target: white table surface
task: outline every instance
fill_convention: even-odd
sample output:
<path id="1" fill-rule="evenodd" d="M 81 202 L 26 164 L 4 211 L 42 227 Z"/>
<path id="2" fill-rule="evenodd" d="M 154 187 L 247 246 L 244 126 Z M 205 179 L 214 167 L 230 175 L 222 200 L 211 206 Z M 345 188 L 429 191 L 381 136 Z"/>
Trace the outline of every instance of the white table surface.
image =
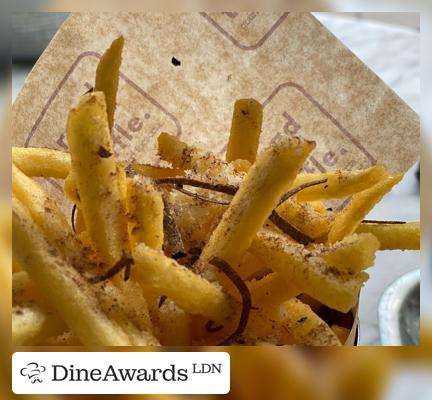
<path id="1" fill-rule="evenodd" d="M 362 20 L 358 20 L 324 13 L 313 14 L 402 98 L 418 113 L 420 109 L 420 93 L 419 34 L 417 30 Z M 369 269 L 370 278 L 361 292 L 359 313 L 360 319 L 360 345 L 379 345 L 379 332 L 377 311 L 380 298 L 386 287 L 404 273 L 420 267 L 420 252 L 384 251 L 378 253 L 375 266 Z M 414 176 L 415 168 L 411 168 L 404 179 L 392 193 L 384 198 L 382 202 L 371 212 L 370 219 L 394 220 L 419 220 L 420 214 L 419 196 L 418 187 Z M 30 68 L 13 66 L 12 73 L 12 95 L 14 100 L 19 91 Z"/>

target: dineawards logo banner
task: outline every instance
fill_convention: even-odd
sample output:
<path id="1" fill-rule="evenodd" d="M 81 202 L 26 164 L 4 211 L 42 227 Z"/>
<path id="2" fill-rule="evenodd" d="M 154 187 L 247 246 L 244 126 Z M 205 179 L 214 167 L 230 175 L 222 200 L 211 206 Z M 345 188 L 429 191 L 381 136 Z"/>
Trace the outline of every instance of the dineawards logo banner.
<path id="1" fill-rule="evenodd" d="M 17 394 L 227 394 L 230 389 L 230 355 L 224 352 L 66 352 L 16 352 L 12 358 L 12 391 Z"/>

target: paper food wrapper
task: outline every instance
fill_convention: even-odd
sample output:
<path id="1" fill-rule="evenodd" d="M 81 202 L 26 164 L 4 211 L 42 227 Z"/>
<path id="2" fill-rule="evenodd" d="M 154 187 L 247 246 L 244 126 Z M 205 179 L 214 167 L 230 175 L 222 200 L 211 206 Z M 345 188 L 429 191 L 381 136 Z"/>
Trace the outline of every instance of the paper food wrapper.
<path id="1" fill-rule="evenodd" d="M 401 99 L 309 13 L 239 13 L 235 12 L 215 13 L 171 13 L 72 14 L 62 26 L 31 72 L 13 107 L 13 145 L 18 146 L 41 147 L 68 150 L 65 130 L 68 111 L 94 83 L 95 71 L 100 56 L 120 34 L 125 37 L 115 125 L 113 131 L 115 150 L 121 159 L 142 162 L 156 162 L 156 138 L 161 131 L 167 131 L 190 143 L 223 155 L 229 134 L 233 105 L 238 98 L 254 98 L 263 103 L 264 119 L 260 150 L 279 136 L 299 135 L 317 142 L 317 146 L 304 167 L 305 172 L 364 168 L 380 163 L 393 173 L 405 172 L 419 157 L 419 117 Z M 61 183 L 50 179 L 47 185 L 53 196 L 63 199 Z"/>

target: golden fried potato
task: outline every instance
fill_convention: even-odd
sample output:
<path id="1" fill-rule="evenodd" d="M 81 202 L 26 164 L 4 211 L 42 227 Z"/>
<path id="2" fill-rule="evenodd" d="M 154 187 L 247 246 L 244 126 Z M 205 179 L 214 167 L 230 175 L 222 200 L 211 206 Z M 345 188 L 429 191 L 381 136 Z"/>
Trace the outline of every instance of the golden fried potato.
<path id="1" fill-rule="evenodd" d="M 403 250 L 420 250 L 420 222 L 407 222 L 409 223 L 397 224 L 391 224 L 381 223 L 377 224 L 373 223 L 361 223 L 356 230 L 357 233 L 369 233 L 374 235 L 379 241 L 379 250 L 394 250 L 398 249 Z"/>
<path id="2" fill-rule="evenodd" d="M 246 160 L 253 164 L 255 161 L 257 153 L 261 131 L 263 114 L 262 105 L 257 101 L 253 99 L 240 99 L 235 102 L 232 119 L 231 129 L 226 152 L 226 161 L 230 162 L 239 159 Z"/>

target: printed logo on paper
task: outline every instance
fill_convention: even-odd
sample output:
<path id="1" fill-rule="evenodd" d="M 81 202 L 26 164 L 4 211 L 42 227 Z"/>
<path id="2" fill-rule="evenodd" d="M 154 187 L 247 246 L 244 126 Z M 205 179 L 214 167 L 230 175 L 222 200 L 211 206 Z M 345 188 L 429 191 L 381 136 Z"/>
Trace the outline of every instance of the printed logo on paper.
<path id="1" fill-rule="evenodd" d="M 262 46 L 273 34 L 285 20 L 289 14 L 289 12 L 282 13 L 281 15 L 269 14 L 264 14 L 257 12 L 232 12 L 212 13 L 200 12 L 201 16 L 207 20 L 216 30 L 237 47 L 243 50 L 255 50 Z"/>

